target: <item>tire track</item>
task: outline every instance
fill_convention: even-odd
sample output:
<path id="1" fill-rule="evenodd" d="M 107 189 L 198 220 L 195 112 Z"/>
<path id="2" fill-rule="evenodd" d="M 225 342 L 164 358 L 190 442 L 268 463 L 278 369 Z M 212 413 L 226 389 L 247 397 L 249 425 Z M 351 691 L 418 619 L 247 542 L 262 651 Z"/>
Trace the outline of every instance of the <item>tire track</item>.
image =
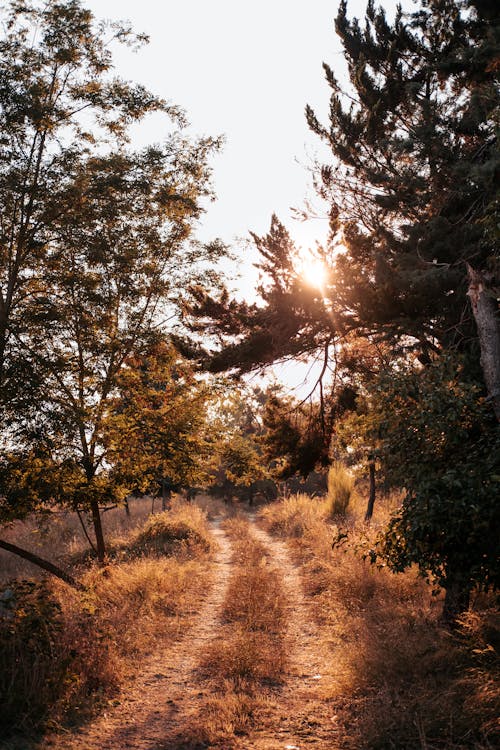
<path id="1" fill-rule="evenodd" d="M 210 527 L 218 545 L 213 572 L 213 584 L 197 616 L 196 623 L 180 641 L 176 642 L 168 652 L 161 651 L 152 655 L 136 682 L 124 691 L 121 703 L 101 716 L 93 722 L 65 737 L 50 742 L 45 746 L 58 750 L 157 750 L 169 746 L 170 739 L 179 736 L 179 730 L 197 710 L 203 699 L 195 669 L 208 643 L 216 637 L 231 570 L 231 545 L 223 532 L 215 521 Z"/>
<path id="2" fill-rule="evenodd" d="M 266 750 L 314 748 L 318 750 L 333 750 L 344 746 L 337 730 L 335 712 L 329 698 L 329 686 L 334 678 L 323 638 L 314 621 L 312 612 L 304 596 L 298 568 L 291 560 L 286 544 L 272 537 L 255 523 L 254 519 L 250 517 L 250 531 L 267 551 L 271 561 L 280 573 L 288 602 L 287 631 L 286 636 L 289 659 L 289 666 L 283 686 L 275 692 L 275 706 L 262 727 L 256 729 L 243 746 L 246 750 Z"/>

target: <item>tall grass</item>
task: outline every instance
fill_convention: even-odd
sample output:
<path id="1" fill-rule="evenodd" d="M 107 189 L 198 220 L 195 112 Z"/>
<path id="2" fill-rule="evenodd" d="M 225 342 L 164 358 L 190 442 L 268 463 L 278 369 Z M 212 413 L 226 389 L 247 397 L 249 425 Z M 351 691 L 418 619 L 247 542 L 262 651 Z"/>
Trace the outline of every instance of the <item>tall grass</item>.
<path id="1" fill-rule="evenodd" d="M 108 565 L 105 569 L 92 565 L 80 577 L 87 589 L 83 593 L 72 590 L 57 579 L 42 581 L 14 581 L 0 589 L 0 737 L 8 735 L 14 727 L 28 735 L 44 727 L 82 720 L 116 695 L 124 682 L 133 678 L 150 652 L 177 640 L 188 630 L 208 586 L 210 573 L 207 555 L 209 534 L 203 514 L 194 506 L 178 504 L 170 513 L 155 515 L 156 525 L 168 530 L 168 556 L 160 555 L 157 547 L 158 533 L 153 523 L 131 532 L 128 541 L 134 553 L 131 557 Z M 136 556 L 137 539 L 141 539 L 141 557 Z M 30 746 L 27 738 L 23 747 Z M 153 558 L 148 554 L 153 549 Z"/>
<path id="2" fill-rule="evenodd" d="M 355 491 L 355 478 L 341 462 L 336 462 L 329 467 L 327 482 L 327 494 L 325 499 L 326 513 L 329 518 L 334 518 L 338 516 L 345 516 Z"/>
<path id="3" fill-rule="evenodd" d="M 330 654 L 330 671 L 336 675 L 328 696 L 348 748 L 359 750 L 380 750 L 394 748 L 409 750 L 466 750 L 490 750 L 499 744 L 500 682 L 500 618 L 492 600 L 484 596 L 476 598 L 474 610 L 465 615 L 458 632 L 451 634 L 439 625 L 442 602 L 418 576 L 415 570 L 396 575 L 384 568 L 378 569 L 363 561 L 362 551 L 372 544 L 374 531 L 351 514 L 343 529 L 347 536 L 340 536 L 337 527 L 328 523 L 321 507 L 302 497 L 295 500 L 292 510 L 286 503 L 277 503 L 261 511 L 262 521 L 271 532 L 289 535 L 289 542 L 301 567 L 304 586 Z M 374 527 L 384 520 L 387 511 L 379 502 Z M 305 510 L 302 522 L 296 520 L 301 506 Z"/>
<path id="4" fill-rule="evenodd" d="M 88 542 L 84 534 L 77 514 L 67 509 L 41 516 L 30 516 L 26 520 L 16 522 L 1 531 L 2 538 L 27 549 L 56 564 L 67 565 L 70 561 L 84 557 L 90 550 Z M 133 532 L 142 527 L 151 513 L 151 498 L 132 498 L 129 502 L 130 515 L 127 515 L 123 507 L 114 508 L 102 514 L 103 527 L 106 540 L 112 546 L 121 540 L 127 540 Z M 21 577 L 39 578 L 43 574 L 38 567 L 19 557 L 0 549 L 0 583 Z M 90 525 L 88 529 L 91 535 Z"/>

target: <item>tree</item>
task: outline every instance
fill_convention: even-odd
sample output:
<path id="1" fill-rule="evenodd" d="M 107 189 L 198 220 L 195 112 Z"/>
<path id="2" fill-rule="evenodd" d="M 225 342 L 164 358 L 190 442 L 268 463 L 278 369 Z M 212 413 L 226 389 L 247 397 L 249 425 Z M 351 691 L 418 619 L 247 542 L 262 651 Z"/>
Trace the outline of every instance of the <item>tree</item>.
<path id="1" fill-rule="evenodd" d="M 140 493 L 156 491 L 156 486 L 166 477 L 173 485 L 184 486 L 198 484 L 204 480 L 212 448 L 207 420 L 212 395 L 208 385 L 197 381 L 191 367 L 181 359 L 173 347 L 159 341 L 143 357 L 133 356 L 125 364 L 117 379 L 117 394 L 112 401 L 105 421 L 103 442 L 106 449 L 106 461 L 110 467 L 110 480 L 125 484 L 129 491 Z"/>
<path id="2" fill-rule="evenodd" d="M 162 110 L 176 118 L 180 113 L 142 88 L 111 77 L 112 63 L 109 46 L 115 40 L 128 44 L 140 43 L 143 39 L 133 34 L 130 29 L 117 24 L 107 30 L 103 27 L 97 28 L 91 13 L 74 0 L 46 4 L 33 0 L 26 3 L 11 2 L 2 11 L 3 36 L 0 42 L 0 199 L 2 210 L 0 234 L 1 287 L 0 292 L 0 392 L 3 406 L 19 407 L 22 383 L 26 385 L 33 374 L 24 352 L 24 336 L 30 325 L 32 302 L 43 294 L 44 263 L 55 231 L 54 222 L 61 223 L 72 207 L 73 170 L 84 156 L 102 149 L 107 141 L 124 141 L 129 124 L 142 118 L 149 111 Z"/>
<path id="3" fill-rule="evenodd" d="M 0 94 L 2 129 L 0 172 L 2 283 L 0 298 L 0 364 L 2 404 L 9 422 L 6 460 L 16 463 L 38 451 L 49 466 L 61 469 L 62 482 L 44 497 L 49 501 L 65 500 L 92 513 L 99 560 L 106 555 L 98 505 L 122 497 L 128 488 L 108 481 L 103 429 L 120 373 L 130 357 L 145 354 L 160 331 L 167 332 L 165 320 L 173 315 L 184 283 L 213 278 L 208 271 L 195 271 L 221 253 L 221 247 L 187 244 L 194 224 L 201 214 L 201 199 L 211 195 L 208 157 L 220 142 L 209 138 L 192 141 L 175 132 L 164 143 L 135 153 L 127 144 L 128 127 L 151 111 L 162 110 L 182 126 L 182 114 L 142 88 L 111 77 L 112 59 L 105 42 L 105 30 L 77 0 L 56 3 L 11 3 L 5 15 Z M 112 25 L 112 38 L 129 43 L 142 41 L 127 28 Z M 19 387 L 34 375 L 37 394 Z M 13 499 L 5 485 L 6 500 Z M 25 464 L 27 482 L 31 468 Z"/>
<path id="4" fill-rule="evenodd" d="M 491 411 L 480 396 L 477 384 L 467 379 L 463 362 L 454 357 L 445 357 L 428 368 L 407 367 L 380 378 L 372 393 L 371 430 L 376 429 L 379 436 L 378 452 L 384 467 L 386 480 L 393 486 L 407 488 L 404 499 L 378 544 L 378 553 L 393 570 L 400 571 L 417 562 L 424 574 L 446 589 L 443 617 L 450 622 L 468 606 L 470 590 L 474 587 L 485 590 L 500 587 L 500 569 L 498 563 L 498 530 L 500 519 L 498 500 L 500 489 L 500 436 Z"/>
<path id="5" fill-rule="evenodd" d="M 277 495 L 276 487 L 271 479 L 271 473 L 264 449 L 264 441 L 265 429 L 263 421 L 263 410 L 269 395 L 258 387 L 246 388 L 226 382 L 219 396 L 211 406 L 217 411 L 209 426 L 213 439 L 213 459 L 211 467 L 211 477 L 210 491 L 221 495 L 228 501 L 235 495 L 246 500 L 252 505 L 255 494 L 261 493 L 268 499 Z"/>
<path id="6" fill-rule="evenodd" d="M 267 237 L 255 238 L 268 282 L 261 286 L 261 304 L 240 306 L 226 295 L 215 300 L 202 294 L 195 295 L 192 311 L 197 320 L 228 337 L 220 351 L 204 353 L 206 363 L 213 370 L 233 368 L 237 374 L 278 359 L 316 352 L 338 354 L 349 337 L 367 337 L 373 345 L 390 346 L 392 361 L 414 356 L 426 368 L 445 353 L 459 351 L 465 356 L 459 377 L 465 382 L 480 382 L 482 365 L 487 403 L 500 418 L 500 326 L 497 303 L 500 286 L 498 247 L 498 116 L 499 24 L 496 4 L 488 0 L 424 0 L 421 7 L 405 16 L 399 8 L 392 24 L 372 2 L 368 4 L 364 26 L 347 18 L 347 3 L 341 2 L 335 26 L 343 44 L 351 85 L 344 93 L 332 68 L 324 66 L 331 95 L 328 125 L 321 124 L 311 108 L 305 109 L 309 125 L 332 148 L 333 164 L 316 164 L 316 186 L 327 203 L 330 226 L 329 247 L 317 250 L 329 261 L 330 274 L 320 293 L 307 288 L 293 272 L 294 246 L 282 225 L 274 217 Z M 493 533 L 486 494 L 481 493 L 475 533 L 486 522 L 488 534 L 474 536 L 487 547 Z M 483 447 L 486 452 L 483 464 L 472 440 L 470 448 L 479 468 L 491 460 L 491 446 L 496 446 L 495 428 L 489 425 Z M 425 503 L 416 479 L 413 487 L 406 484 L 409 501 L 425 515 Z M 415 561 L 420 557 L 418 537 L 407 536 Z M 423 444 L 433 456 L 431 430 Z M 466 580 L 467 570 L 454 571 L 452 578 Z M 468 490 L 465 480 L 459 496 L 465 503 Z M 419 561 L 425 569 L 431 557 L 423 553 Z M 465 554 L 455 567 L 469 565 Z M 360 385 L 354 362 L 354 387 Z M 484 568 L 482 580 L 494 580 Z M 478 410 L 481 402 L 479 389 L 475 394 Z"/>
<path id="7" fill-rule="evenodd" d="M 348 103 L 330 66 L 324 68 L 331 91 L 329 126 L 322 126 L 310 108 L 306 108 L 310 127 L 328 142 L 336 159 L 335 166 L 323 166 L 319 173 L 320 189 L 329 201 L 333 232 L 342 231 L 348 252 L 338 259 L 336 289 L 341 309 L 348 310 L 363 325 L 370 325 L 399 342 L 409 335 L 423 360 L 444 348 L 477 349 L 477 338 L 465 294 L 482 300 L 484 323 L 480 323 L 476 312 L 483 364 L 500 354 L 500 329 L 493 300 L 498 296 L 499 278 L 498 245 L 486 227 L 498 204 L 498 82 L 499 28 L 495 2 L 431 0 L 405 19 L 400 9 L 390 26 L 383 11 L 368 3 L 364 30 L 356 19 L 348 20 L 346 2 L 342 3 L 335 24 L 343 44 L 352 86 Z M 484 373 L 488 391 L 498 412 L 496 392 L 500 383 L 500 359 Z M 491 330 L 485 340 L 484 325 Z M 481 290 L 470 283 L 476 278 Z"/>

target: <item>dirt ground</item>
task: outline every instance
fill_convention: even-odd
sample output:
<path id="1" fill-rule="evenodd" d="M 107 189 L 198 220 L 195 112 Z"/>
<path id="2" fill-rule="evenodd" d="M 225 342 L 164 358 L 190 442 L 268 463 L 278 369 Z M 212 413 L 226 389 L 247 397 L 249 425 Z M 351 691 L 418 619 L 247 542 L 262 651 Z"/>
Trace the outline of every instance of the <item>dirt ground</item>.
<path id="1" fill-rule="evenodd" d="M 56 750 L 174 750 L 184 748 L 225 748 L 224 744 L 193 743 L 189 730 L 213 690 L 220 692 L 221 688 L 205 680 L 198 667 L 210 643 L 218 638 L 223 605 L 233 566 L 231 543 L 218 522 L 212 521 L 212 531 L 218 543 L 213 580 L 195 624 L 171 649 L 152 654 L 140 677 L 124 691 L 120 702 L 91 723 L 70 733 L 46 738 L 40 747 Z M 286 545 L 272 538 L 250 517 L 250 532 L 265 549 L 279 575 L 287 602 L 285 639 L 288 657 L 288 665 L 280 683 L 270 691 L 265 708 L 246 735 L 228 739 L 226 747 L 261 750 L 316 748 L 322 750 L 346 747 L 339 736 L 334 710 L 328 698 L 331 675 L 325 672 L 325 660 L 322 655 L 323 636 L 318 633 L 302 591 L 298 571 L 288 555 Z"/>

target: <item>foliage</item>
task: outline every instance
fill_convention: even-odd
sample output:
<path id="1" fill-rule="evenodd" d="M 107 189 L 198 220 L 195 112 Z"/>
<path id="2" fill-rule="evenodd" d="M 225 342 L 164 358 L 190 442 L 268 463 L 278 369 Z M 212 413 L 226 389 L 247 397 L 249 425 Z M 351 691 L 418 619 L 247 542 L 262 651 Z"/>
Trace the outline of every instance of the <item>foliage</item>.
<path id="1" fill-rule="evenodd" d="M 192 369 L 177 353 L 172 346 L 160 341 L 152 346 L 143 356 L 135 355 L 128 359 L 117 378 L 116 396 L 111 401 L 103 432 L 103 440 L 110 477 L 115 484 L 124 483 L 130 491 L 156 493 L 159 480 L 168 477 L 172 484 L 183 486 L 197 484 L 203 481 L 212 446 L 208 432 L 207 415 L 211 396 L 209 387 L 196 380 Z"/>
<path id="2" fill-rule="evenodd" d="M 273 393 L 266 403 L 263 419 L 266 430 L 263 436 L 263 444 L 266 457 L 277 464 L 276 474 L 281 478 L 287 478 L 299 472 L 304 478 L 319 465 L 323 466 L 328 463 L 330 439 L 335 410 L 330 405 L 326 414 L 321 412 L 321 404 L 314 402 L 307 404 L 299 404 L 293 400 Z"/>
<path id="3" fill-rule="evenodd" d="M 369 2 L 364 27 L 347 17 L 347 3 L 341 3 L 335 26 L 343 45 L 351 83 L 349 91 L 343 92 L 331 67 L 323 66 L 331 93 L 328 127 L 320 124 L 310 108 L 306 111 L 311 128 L 328 143 L 336 162 L 318 169 L 318 187 L 330 205 L 332 233 L 341 232 L 347 251 L 337 259 L 335 284 L 337 304 L 362 328 L 385 334 L 395 341 L 410 335 L 423 357 L 438 346 L 467 346 L 474 334 L 471 316 L 462 314 L 468 285 L 466 262 L 494 275 L 497 251 L 484 231 L 483 220 L 497 193 L 498 151 L 496 132 L 498 125 L 498 19 L 492 2 L 431 1 L 405 16 L 399 8 L 392 24 L 387 21 L 384 10 Z"/>
<path id="4" fill-rule="evenodd" d="M 262 417 L 263 405 L 267 400 L 267 394 L 257 387 L 253 389 L 226 384 L 213 404 L 215 414 L 211 422 L 211 432 L 215 436 L 212 468 L 212 489 L 224 495 L 252 492 L 252 486 L 268 479 L 270 474 L 262 443 L 265 430 Z"/>
<path id="5" fill-rule="evenodd" d="M 29 581 L 15 581 L 3 587 L 0 597 L 0 700 L 3 707 L 0 722 L 0 728 L 5 736 L 12 728 L 13 717 L 19 723 L 23 723 L 28 715 L 36 722 L 44 718 L 47 702 L 61 691 L 61 672 L 53 669 L 52 660 L 62 628 L 61 607 L 47 589 L 46 584 Z"/>
<path id="6" fill-rule="evenodd" d="M 416 562 L 423 572 L 446 588 L 458 583 L 465 591 L 476 585 L 481 588 L 498 588 L 500 581 L 497 552 L 497 532 L 500 519 L 498 504 L 500 485 L 500 433 L 487 405 L 480 397 L 478 386 L 464 379 L 461 365 L 454 359 L 445 359 L 428 368 L 402 370 L 382 378 L 374 395 L 374 414 L 380 436 L 379 451 L 388 481 L 394 486 L 406 488 L 406 497 L 379 543 L 379 553 L 394 570 L 403 570 Z"/>
<path id="7" fill-rule="evenodd" d="M 8 519 L 19 502 L 19 512 L 25 512 L 30 500 L 64 501 L 92 512 L 99 558 L 106 554 L 98 506 L 103 502 L 121 500 L 130 489 L 127 477 L 112 476 L 107 463 L 105 429 L 121 371 L 132 358 L 146 356 L 158 340 L 169 333 L 164 319 L 175 315 L 186 282 L 215 283 L 209 264 L 223 251 L 216 243 L 209 246 L 187 242 L 202 211 L 201 200 L 212 196 L 208 158 L 220 143 L 216 138 L 188 139 L 177 129 L 163 143 L 134 152 L 128 145 L 128 127 L 154 110 L 167 114 L 176 129 L 184 124 L 183 114 L 143 88 L 111 77 L 112 57 L 108 47 L 113 41 L 132 43 L 139 41 L 128 28 L 99 26 L 77 0 L 46 4 L 34 1 L 22 4 L 13 1 L 3 12 L 4 32 L 0 49 L 2 53 L 0 199 L 3 216 L 0 241 L 2 268 L 0 296 L 0 400 L 4 410 L 4 433 L 10 448 L 1 458 L 6 479 L 1 493 L 8 496 Z M 21 471 L 25 493 L 21 499 L 11 478 Z M 42 463 L 53 480 L 59 468 L 61 475 L 52 490 L 43 477 Z"/>

